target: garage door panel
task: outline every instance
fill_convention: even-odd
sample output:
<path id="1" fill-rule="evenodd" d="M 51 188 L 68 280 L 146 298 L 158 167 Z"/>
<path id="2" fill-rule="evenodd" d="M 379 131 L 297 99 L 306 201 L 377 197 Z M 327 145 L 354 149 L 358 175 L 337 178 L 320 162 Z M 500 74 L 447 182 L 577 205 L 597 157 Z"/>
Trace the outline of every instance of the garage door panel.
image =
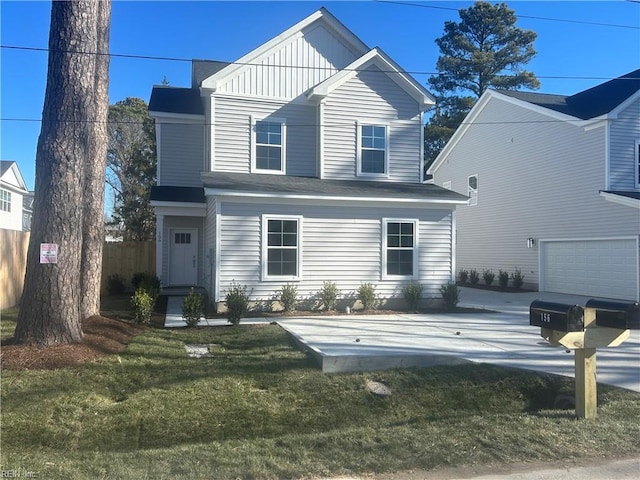
<path id="1" fill-rule="evenodd" d="M 581 295 L 632 300 L 637 299 L 638 286 L 637 269 L 640 261 L 636 239 L 614 239 L 610 240 L 559 241 L 541 242 L 541 285 L 544 291 Z"/>

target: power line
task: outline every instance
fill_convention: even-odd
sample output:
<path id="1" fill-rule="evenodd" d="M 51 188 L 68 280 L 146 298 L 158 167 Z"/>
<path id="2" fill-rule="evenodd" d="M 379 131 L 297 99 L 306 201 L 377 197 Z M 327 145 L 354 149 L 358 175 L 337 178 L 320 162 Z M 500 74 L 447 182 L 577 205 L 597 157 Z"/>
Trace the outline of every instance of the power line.
<path id="1" fill-rule="evenodd" d="M 534 16 L 523 15 L 515 14 L 518 19 L 522 18 L 546 21 L 550 21 L 568 23 L 587 25 L 611 27 L 617 28 L 638 29 L 640 30 L 640 26 L 627 25 L 606 23 L 577 20 Z M 390 0 L 372 0 L 373 2 L 380 3 L 384 3 L 405 6 L 452 11 L 459 11 L 459 9 L 451 7 L 447 7 L 428 5 L 409 2 Z M 626 0 L 632 3 L 640 3 L 640 0 Z"/>
<path id="2" fill-rule="evenodd" d="M 63 50 L 63 53 L 86 55 L 102 55 L 117 58 L 185 62 L 192 63 L 194 59 L 175 57 L 109 53 Z M 330 67 L 314 66 L 291 65 L 269 64 L 246 62 L 219 62 L 229 65 L 248 66 L 308 70 L 320 70 L 324 71 L 328 70 L 345 71 L 360 71 L 357 69 L 344 68 L 340 69 Z M 590 76 L 570 76 L 548 75 L 536 75 L 536 78 L 543 79 L 570 80 L 612 80 L 612 77 Z M 445 74 L 440 72 L 426 71 L 402 70 L 386 70 L 378 69 L 373 72 L 386 73 L 401 73 L 415 75 L 433 75 L 454 76 L 454 74 Z M 0 45 L 0 48 L 27 51 L 33 51 L 48 52 L 49 48 L 9 45 Z M 515 75 L 495 75 L 496 78 L 509 78 Z"/>

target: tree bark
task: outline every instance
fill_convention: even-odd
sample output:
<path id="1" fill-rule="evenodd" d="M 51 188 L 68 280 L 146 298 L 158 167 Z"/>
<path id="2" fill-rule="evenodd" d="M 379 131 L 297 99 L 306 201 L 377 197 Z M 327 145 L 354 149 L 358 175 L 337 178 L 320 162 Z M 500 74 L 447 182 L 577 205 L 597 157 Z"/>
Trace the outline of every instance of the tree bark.
<path id="1" fill-rule="evenodd" d="M 96 29 L 96 48 L 94 82 L 95 109 L 91 124 L 92 130 L 90 154 L 85 165 L 85 175 L 83 233 L 83 243 L 81 265 L 81 284 L 82 290 L 81 317 L 86 318 L 100 313 L 100 295 L 102 268 L 102 256 L 104 241 L 104 207 L 105 177 L 108 141 L 108 132 L 107 125 L 109 105 L 108 90 L 109 79 L 108 75 L 109 65 L 109 32 L 111 5 L 109 1 L 99 1 L 98 6 Z"/>
<path id="2" fill-rule="evenodd" d="M 89 0 L 77 0 L 70 2 L 53 1 L 52 5 L 47 82 L 41 127 L 36 156 L 36 175 L 33 222 L 28 253 L 24 290 L 15 335 L 16 342 L 37 344 L 42 346 L 76 342 L 82 340 L 81 313 L 83 290 L 80 276 L 83 247 L 83 227 L 85 176 L 91 165 L 86 162 L 95 153 L 94 127 L 97 109 L 95 92 L 96 58 L 95 52 L 98 46 L 98 21 L 108 22 L 110 18 L 99 14 L 109 3 Z M 58 245 L 57 264 L 40 264 L 40 243 L 53 243 Z"/>

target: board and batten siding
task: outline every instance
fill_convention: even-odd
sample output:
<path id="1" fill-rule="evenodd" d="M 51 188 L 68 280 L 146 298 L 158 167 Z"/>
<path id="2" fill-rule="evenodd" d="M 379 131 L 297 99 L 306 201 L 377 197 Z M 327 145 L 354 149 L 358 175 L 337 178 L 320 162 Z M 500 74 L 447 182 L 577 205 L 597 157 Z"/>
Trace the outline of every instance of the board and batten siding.
<path id="1" fill-rule="evenodd" d="M 610 131 L 609 174 L 609 190 L 615 190 L 628 191 L 637 189 L 635 177 L 636 173 L 636 163 L 635 149 L 636 142 L 640 141 L 640 98 L 633 102 L 618 114 L 617 118 L 611 120 Z"/>
<path id="2" fill-rule="evenodd" d="M 435 173 L 434 180 L 438 186 L 450 180 L 452 190 L 466 195 L 469 175 L 478 175 L 478 204 L 474 206 L 459 206 L 456 210 L 457 228 L 456 269 L 476 269 L 481 275 L 484 269 L 513 271 L 517 267 L 521 269 L 527 284 L 537 284 L 539 276 L 539 244 L 527 249 L 527 239 L 583 239 L 640 235 L 640 218 L 636 209 L 606 201 L 598 193 L 605 188 L 605 169 L 606 127 L 587 129 L 559 121 L 549 121 L 551 117 L 493 98 L 485 107 Z"/>
<path id="3" fill-rule="evenodd" d="M 318 205 L 313 202 L 300 202 L 296 204 L 259 203 L 248 201 L 221 201 L 220 239 L 219 294 L 222 299 L 232 280 L 247 286 L 253 300 L 271 300 L 287 281 L 261 281 L 261 240 L 262 214 L 302 216 L 302 280 L 295 282 L 300 298 L 309 298 L 320 290 L 324 281 L 334 281 L 340 290 L 342 299 L 346 295 L 355 296 L 361 283 L 370 282 L 375 285 L 377 295 L 381 298 L 400 297 L 402 287 L 408 280 L 381 280 L 382 218 L 419 219 L 419 255 L 420 283 L 424 285 L 423 297 L 439 297 L 439 286 L 451 280 L 452 247 L 451 242 L 452 214 L 450 210 L 420 207 L 383 207 L 379 205 L 357 206 L 335 202 Z"/>
<path id="4" fill-rule="evenodd" d="M 255 120 L 273 118 L 286 121 L 286 174 L 294 176 L 317 176 L 316 159 L 317 116 L 315 106 L 296 102 L 287 103 L 247 98 L 215 96 L 215 151 L 213 171 L 243 173 L 249 173 L 251 166 L 251 127 L 252 116 Z"/>
<path id="5" fill-rule="evenodd" d="M 159 154 L 158 185 L 183 186 L 202 186 L 200 175 L 205 169 L 205 132 L 203 124 L 191 123 L 160 123 Z"/>
<path id="6" fill-rule="evenodd" d="M 356 59 L 356 53 L 347 47 L 344 42 L 337 38 L 322 25 L 314 24 L 304 29 L 276 51 L 263 58 L 251 62 L 220 85 L 217 92 L 253 96 L 287 99 L 296 98 L 312 87 L 320 83 L 351 63 Z"/>
<path id="7" fill-rule="evenodd" d="M 329 179 L 353 179 L 357 174 L 357 123 L 388 125 L 389 131 L 389 181 L 408 182 L 419 182 L 421 178 L 420 166 L 421 162 L 420 155 L 421 123 L 418 103 L 376 66 L 372 65 L 356 75 L 332 92 L 326 99 L 324 114 L 325 135 L 323 177 Z"/>

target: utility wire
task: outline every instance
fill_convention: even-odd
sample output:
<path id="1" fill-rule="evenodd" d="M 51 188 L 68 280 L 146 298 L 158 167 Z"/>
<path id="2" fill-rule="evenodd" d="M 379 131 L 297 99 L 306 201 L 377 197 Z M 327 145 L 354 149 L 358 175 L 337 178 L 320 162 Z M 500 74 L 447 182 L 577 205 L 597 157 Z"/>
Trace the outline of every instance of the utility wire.
<path id="1" fill-rule="evenodd" d="M 151 60 L 169 61 L 186 62 L 191 63 L 195 59 L 144 55 L 105 53 L 68 50 L 63 50 L 62 53 L 109 56 L 113 58 L 121 58 Z M 345 68 L 339 69 L 331 67 L 291 65 L 266 64 L 247 62 L 224 62 L 220 61 L 219 63 L 224 63 L 228 65 L 251 66 L 273 68 L 278 68 L 308 70 L 319 70 L 324 71 L 328 70 L 343 71 L 360 71 L 356 69 Z M 548 75 L 536 75 L 536 78 L 545 79 L 574 80 L 612 80 L 612 77 L 590 76 L 570 76 Z M 373 72 L 386 73 L 399 73 L 415 75 L 425 75 L 454 76 L 456 75 L 429 71 L 399 70 L 386 70 L 378 69 Z M 10 45 L 0 45 L 0 48 L 27 51 L 35 51 L 48 52 L 49 48 L 39 47 L 33 47 Z M 510 78 L 516 75 L 496 75 L 497 78 Z M 620 78 L 620 80 L 628 80 L 625 78 Z M 202 60 L 202 62 L 208 62 L 208 60 Z"/>

